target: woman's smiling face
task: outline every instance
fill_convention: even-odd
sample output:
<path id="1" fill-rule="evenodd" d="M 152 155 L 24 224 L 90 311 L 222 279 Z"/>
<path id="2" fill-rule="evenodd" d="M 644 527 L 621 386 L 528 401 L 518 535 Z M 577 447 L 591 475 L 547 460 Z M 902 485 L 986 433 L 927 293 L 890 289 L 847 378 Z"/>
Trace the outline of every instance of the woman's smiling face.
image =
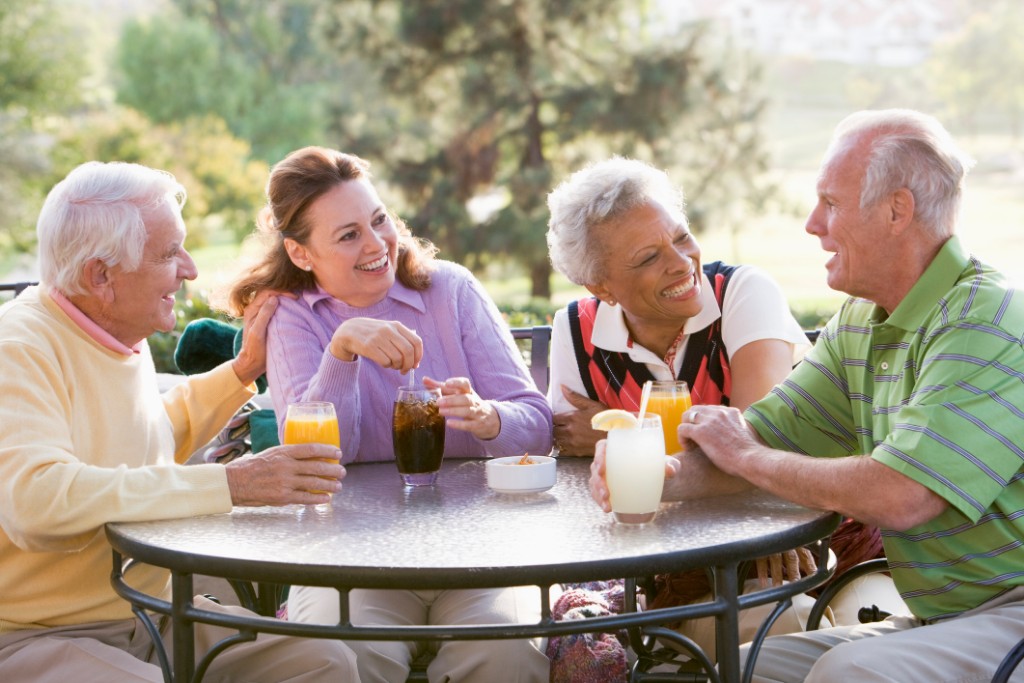
<path id="1" fill-rule="evenodd" d="M 700 248 L 685 224 L 675 218 L 660 203 L 652 202 L 627 211 L 597 227 L 594 233 L 600 241 L 604 262 L 604 280 L 588 289 L 605 302 L 611 300 L 621 305 L 632 331 L 637 335 L 643 326 L 653 325 L 657 328 L 674 325 L 679 329 L 686 319 L 698 314 L 703 309 L 700 301 L 701 279 Z"/>
<path id="2" fill-rule="evenodd" d="M 307 244 L 301 245 L 289 238 L 284 242 L 293 263 L 301 269 L 310 269 L 320 287 L 332 296 L 352 306 L 365 307 L 383 300 L 394 282 L 397 259 L 398 231 L 371 183 L 365 179 L 356 179 L 340 183 L 314 201 L 308 208 L 306 218 L 312 226 Z"/>

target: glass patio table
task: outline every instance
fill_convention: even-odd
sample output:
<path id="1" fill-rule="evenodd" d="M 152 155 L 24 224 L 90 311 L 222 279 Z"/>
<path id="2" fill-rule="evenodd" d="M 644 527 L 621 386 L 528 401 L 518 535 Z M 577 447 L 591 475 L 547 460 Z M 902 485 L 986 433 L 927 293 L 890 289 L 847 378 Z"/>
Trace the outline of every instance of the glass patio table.
<path id="1" fill-rule="evenodd" d="M 174 662 L 160 652 L 166 678 L 176 681 L 199 680 L 220 646 L 195 661 L 193 623 L 212 623 L 238 630 L 242 639 L 261 632 L 353 640 L 437 640 L 541 637 L 626 630 L 638 660 L 633 680 L 644 680 L 655 636 L 671 639 L 673 632 L 659 626 L 687 618 L 715 616 L 718 668 L 713 670 L 702 652 L 693 654 L 710 681 L 740 682 L 738 610 L 758 604 L 779 603 L 774 614 L 788 606 L 790 597 L 824 583 L 831 575 L 826 541 L 841 519 L 838 514 L 807 509 L 759 492 L 662 504 L 655 522 L 644 525 L 620 525 L 594 505 L 588 490 L 590 458 L 559 458 L 556 486 L 545 492 L 523 495 L 497 493 L 486 486 L 483 460 L 445 460 L 436 486 L 405 489 L 393 462 L 349 465 L 343 489 L 328 506 L 236 507 L 231 513 L 178 520 L 107 524 L 106 533 L 114 550 L 112 583 L 116 591 L 134 605 L 137 615 L 152 612 L 171 616 Z M 354 626 L 349 620 L 348 594 L 352 588 L 401 589 L 451 589 L 531 585 L 539 587 L 541 619 L 535 623 L 469 626 Z M 277 585 L 326 585 L 339 589 L 341 619 L 335 626 L 284 621 L 267 616 L 239 617 L 204 611 L 193 606 L 193 574 L 230 579 L 246 605 L 272 616 Z M 624 613 L 574 621 L 553 620 L 548 589 L 555 584 L 626 578 Z M 637 608 L 636 579 L 698 567 L 712 571 L 715 597 L 708 602 L 654 610 Z M 819 571 L 798 581 L 739 595 L 739 563 L 802 546 L 815 548 Z M 171 570 L 171 598 L 143 594 L 130 586 L 130 566 L 135 561 Z M 663 675 L 650 674 L 651 680 L 667 680 Z"/>

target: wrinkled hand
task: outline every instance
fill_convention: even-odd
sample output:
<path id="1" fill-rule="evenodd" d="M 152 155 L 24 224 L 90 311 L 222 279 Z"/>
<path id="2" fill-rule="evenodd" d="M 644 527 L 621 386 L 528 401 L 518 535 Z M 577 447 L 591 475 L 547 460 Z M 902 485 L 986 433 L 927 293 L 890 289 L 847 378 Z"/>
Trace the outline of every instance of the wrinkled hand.
<path id="1" fill-rule="evenodd" d="M 358 355 L 383 367 L 394 369 L 404 374 L 419 366 L 423 355 L 422 341 L 415 331 L 408 328 L 399 322 L 364 318 L 352 318 L 342 323 L 335 331 L 329 346 L 332 355 L 344 361 L 352 361 Z"/>
<path id="2" fill-rule="evenodd" d="M 242 344 L 239 352 L 231 364 L 236 375 L 244 385 L 249 385 L 265 373 L 267 354 L 266 344 L 267 338 L 267 327 L 278 306 L 280 293 L 266 290 L 259 293 L 245 308 L 243 316 L 243 331 Z"/>
<path id="3" fill-rule="evenodd" d="M 700 405 L 692 407 L 685 412 L 677 431 L 678 438 L 685 450 L 691 450 L 695 446 L 720 470 L 732 476 L 743 477 L 743 459 L 755 454 L 760 447 L 743 416 L 742 412 L 734 408 L 716 405 Z"/>
<path id="4" fill-rule="evenodd" d="M 233 460 L 225 466 L 233 505 L 250 506 L 300 504 L 314 504 L 330 502 L 332 493 L 336 493 L 342 489 L 341 481 L 346 475 L 345 468 L 338 463 L 341 458 L 341 451 L 335 447 L 323 444 L 280 445 Z"/>
<path id="5" fill-rule="evenodd" d="M 608 513 L 612 511 L 610 500 L 610 494 L 606 479 L 606 457 L 607 439 L 601 439 L 596 443 L 594 458 L 590 467 L 589 489 L 592 498 L 604 512 Z M 666 456 L 665 475 L 666 481 L 676 475 L 679 469 L 678 460 L 672 456 Z"/>
<path id="6" fill-rule="evenodd" d="M 429 388 L 440 388 L 442 395 L 438 402 L 439 413 L 447 419 L 446 424 L 454 429 L 468 432 L 482 440 L 488 440 L 496 438 L 500 432 L 501 426 L 500 417 L 492 402 L 481 398 L 473 389 L 468 378 L 460 377 L 452 378 L 442 381 L 438 381 L 425 376 L 422 383 Z"/>
<path id="7" fill-rule="evenodd" d="M 591 428 L 591 420 L 594 415 L 607 408 L 604 404 L 594 401 L 583 395 L 575 392 L 562 385 L 560 388 L 563 395 L 577 410 L 555 414 L 553 418 L 554 432 L 553 430 L 554 442 L 560 455 L 577 456 L 593 456 L 597 442 L 603 437 L 603 433 Z"/>
<path id="8" fill-rule="evenodd" d="M 756 559 L 756 565 L 758 580 L 761 587 L 767 587 L 769 583 L 773 586 L 781 585 L 785 581 L 793 581 L 798 579 L 803 575 L 807 575 L 816 571 L 816 563 L 812 552 L 808 548 L 803 547 Z"/>

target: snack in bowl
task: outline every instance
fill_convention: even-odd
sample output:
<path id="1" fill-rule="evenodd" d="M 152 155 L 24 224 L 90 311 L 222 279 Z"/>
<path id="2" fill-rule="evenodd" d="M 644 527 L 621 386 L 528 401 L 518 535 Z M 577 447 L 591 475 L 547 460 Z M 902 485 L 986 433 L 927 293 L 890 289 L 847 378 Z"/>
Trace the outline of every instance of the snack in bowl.
<path id="1" fill-rule="evenodd" d="M 548 490 L 556 483 L 556 459 L 548 456 L 523 455 L 496 458 L 486 461 L 485 468 L 487 484 L 491 489 L 503 493 L 536 493 Z"/>

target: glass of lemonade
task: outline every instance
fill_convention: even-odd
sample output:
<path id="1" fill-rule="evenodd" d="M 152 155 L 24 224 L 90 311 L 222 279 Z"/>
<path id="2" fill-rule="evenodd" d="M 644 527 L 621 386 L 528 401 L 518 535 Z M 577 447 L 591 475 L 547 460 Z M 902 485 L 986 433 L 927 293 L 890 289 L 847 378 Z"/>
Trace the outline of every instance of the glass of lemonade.
<path id="1" fill-rule="evenodd" d="M 340 435 L 337 417 L 333 403 L 329 402 L 300 402 L 289 404 L 287 410 L 283 440 L 284 444 L 321 443 L 340 448 Z M 327 462 L 338 463 L 336 459 L 324 458 Z M 316 494 L 324 491 L 311 491 Z"/>
<path id="2" fill-rule="evenodd" d="M 392 429 L 394 452 L 399 473 L 406 486 L 426 486 L 435 484 L 442 462 L 445 438 L 445 418 L 440 415 L 437 402 L 441 395 L 440 389 L 429 389 L 421 384 L 399 387 L 394 405 Z"/>
<path id="3" fill-rule="evenodd" d="M 682 420 L 682 414 L 691 407 L 692 402 L 687 382 L 679 380 L 674 381 L 657 381 L 653 382 L 647 410 L 660 416 L 663 428 L 666 452 L 673 453 L 682 450 L 682 445 L 678 442 L 677 429 Z"/>
<path id="4" fill-rule="evenodd" d="M 665 439 L 660 416 L 649 412 L 642 417 L 640 429 L 630 427 L 610 429 L 607 436 L 605 472 L 612 510 L 616 521 L 623 523 L 645 523 L 653 520 L 661 500 L 665 471 Z"/>

